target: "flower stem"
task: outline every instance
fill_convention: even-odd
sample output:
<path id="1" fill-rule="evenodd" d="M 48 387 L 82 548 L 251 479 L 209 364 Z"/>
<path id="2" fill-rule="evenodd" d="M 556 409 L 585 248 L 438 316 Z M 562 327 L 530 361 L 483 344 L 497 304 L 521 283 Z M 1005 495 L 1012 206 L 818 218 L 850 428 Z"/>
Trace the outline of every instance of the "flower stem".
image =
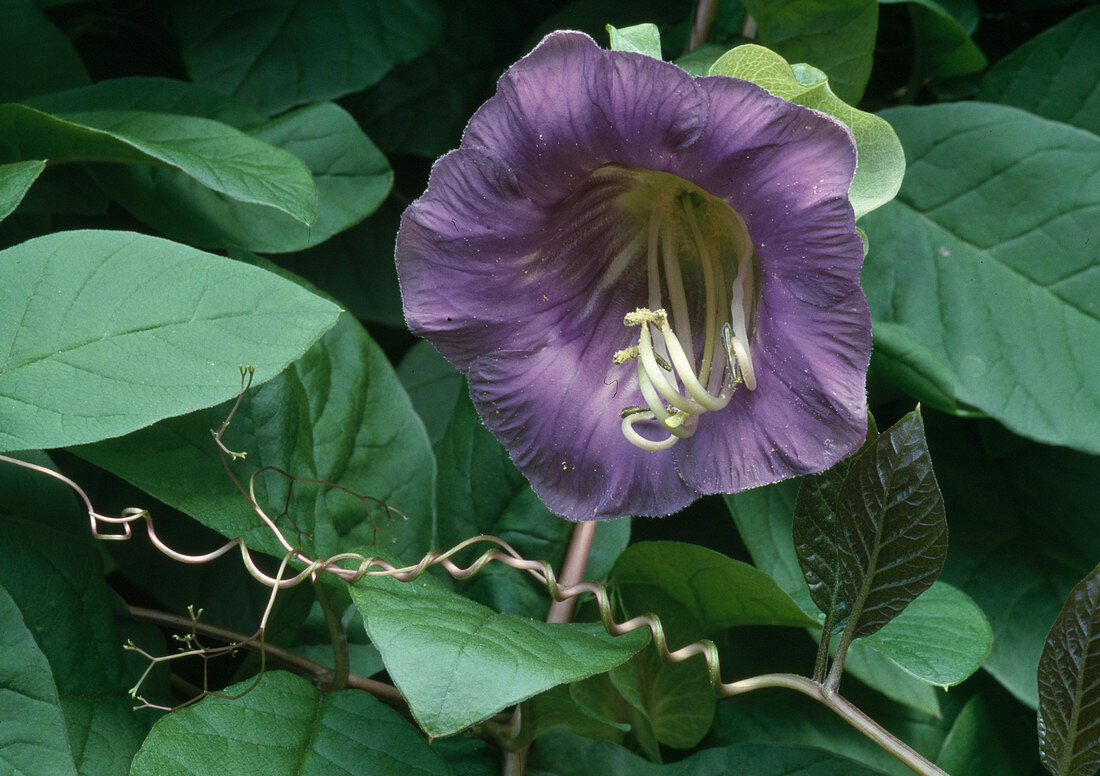
<path id="1" fill-rule="evenodd" d="M 945 772 L 888 731 L 847 700 L 808 678 L 792 674 L 767 674 L 745 679 L 726 686 L 723 695 L 732 696 L 770 687 L 782 687 L 800 692 L 816 700 L 832 710 L 857 730 L 908 767 L 921 776 L 949 776 Z"/>
<path id="2" fill-rule="evenodd" d="M 334 654 L 334 670 L 331 680 L 327 684 L 327 691 L 338 691 L 346 688 L 350 674 L 350 660 L 347 639 L 339 614 L 334 610 L 325 591 L 320 579 L 314 578 L 313 585 L 316 597 L 325 618 L 328 631 Z"/>
<path id="3" fill-rule="evenodd" d="M 559 583 L 566 587 L 580 583 L 583 579 L 585 569 L 594 538 L 597 521 L 579 522 L 574 529 L 558 579 Z M 550 623 L 566 623 L 571 620 L 577 598 L 570 598 L 563 601 L 555 601 L 551 604 L 546 621 Z"/>
<path id="4" fill-rule="evenodd" d="M 694 50 L 708 40 L 718 12 L 721 6 L 721 0 L 698 0 L 689 38 L 688 51 Z"/>

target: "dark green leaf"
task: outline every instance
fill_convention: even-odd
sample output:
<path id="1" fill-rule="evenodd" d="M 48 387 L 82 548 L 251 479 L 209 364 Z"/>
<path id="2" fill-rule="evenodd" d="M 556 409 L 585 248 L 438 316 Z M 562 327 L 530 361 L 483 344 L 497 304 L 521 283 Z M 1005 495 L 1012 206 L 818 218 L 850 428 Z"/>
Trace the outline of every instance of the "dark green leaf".
<path id="1" fill-rule="evenodd" d="M 193 706 L 175 712 L 158 721 L 135 758 L 130 776 L 238 776 L 246 773 L 270 776 L 347 776 L 354 773 L 375 776 L 447 776 L 451 771 L 405 719 L 364 691 L 348 690 L 322 695 L 305 679 L 282 671 L 268 671 L 253 688 L 251 680 L 226 689 L 227 695 L 240 697 L 210 697 Z"/>
<path id="2" fill-rule="evenodd" d="M 643 714 L 655 740 L 661 744 L 680 749 L 690 749 L 700 742 L 712 725 L 716 703 L 716 695 L 705 664 L 701 658 L 694 658 L 683 663 L 670 663 L 663 660 L 652 645 L 609 673 L 610 683 L 632 706 Z"/>
<path id="3" fill-rule="evenodd" d="M 573 525 L 556 516 L 537 498 L 524 476 L 518 471 L 504 448 L 483 425 L 468 397 L 463 391 L 443 438 L 436 449 L 438 470 L 437 513 L 447 518 L 441 521 L 439 533 L 441 547 L 447 548 L 478 534 L 490 534 L 505 540 L 525 557 L 545 560 L 556 566 L 561 562 Z M 458 583 L 458 589 L 473 599 L 495 609 L 538 619 L 545 618 L 549 599 L 527 574 L 510 568 L 493 566 L 468 581 Z"/>
<path id="4" fill-rule="evenodd" d="M 146 166 L 101 166 L 93 171 L 96 179 L 106 192 L 141 220 L 176 240 L 204 247 L 236 246 L 252 251 L 276 253 L 301 250 L 317 244 L 359 222 L 375 210 L 388 194 L 394 177 L 385 158 L 345 111 L 332 103 L 319 103 L 286 114 L 249 131 L 252 138 L 288 152 L 306 163 L 316 185 L 316 219 L 308 225 L 267 208 L 244 202 L 203 186 L 178 170 Z"/>
<path id="5" fill-rule="evenodd" d="M 19 162 L 0 164 L 0 220 L 11 214 L 23 199 L 30 187 L 45 168 L 45 160 L 28 160 Z"/>
<path id="6" fill-rule="evenodd" d="M 498 614 L 450 591 L 426 574 L 407 584 L 390 578 L 366 576 L 351 588 L 353 601 L 363 616 L 368 634 L 380 651 L 391 678 L 405 696 L 418 723 L 432 737 L 452 735 L 512 705 L 555 686 L 604 672 L 628 659 L 647 643 L 648 631 L 635 632 L 621 637 L 612 637 L 598 624 L 552 625 L 511 615 Z"/>
<path id="7" fill-rule="evenodd" d="M 0 26 L 0 102 L 17 101 L 29 96 L 85 84 L 89 81 L 88 73 L 72 45 L 62 32 L 49 23 L 31 0 L 1 0 L 0 9 L 4 24 Z"/>
<path id="8" fill-rule="evenodd" d="M 427 341 L 421 341 L 414 345 L 406 354 L 397 368 L 397 372 L 417 412 L 423 420 L 434 448 L 443 438 L 450 420 L 466 391 L 466 383 L 463 375 L 458 371 Z"/>
<path id="9" fill-rule="evenodd" d="M 706 741 L 712 746 L 735 747 L 768 745 L 806 747 L 836 758 L 849 767 L 854 763 L 875 773 L 893 776 L 913 776 L 913 771 L 875 743 L 856 731 L 835 713 L 809 698 L 791 693 L 755 693 L 723 700 L 719 703 L 713 731 Z M 919 752 L 931 758 L 940 750 L 945 732 L 941 719 L 915 713 L 905 706 L 892 704 L 865 692 L 857 693 L 859 708 Z M 836 765 L 834 770 L 822 771 L 829 776 L 845 776 L 850 771 L 842 765 Z M 858 685 L 848 689 L 859 692 Z"/>
<path id="10" fill-rule="evenodd" d="M 1040 755 L 1043 763 L 1054 776 L 1091 776 L 1100 766 L 1100 565 L 1073 589 L 1048 635 L 1038 666 L 1039 700 L 1038 720 Z"/>
<path id="11" fill-rule="evenodd" d="M 0 515 L 18 518 L 33 518 L 37 522 L 78 537 L 90 543 L 94 541 L 89 532 L 89 519 L 84 508 L 78 505 L 76 496 L 70 487 L 52 477 L 11 464 L 0 463 Z M 25 450 L 10 456 L 54 471 L 56 467 L 48 455 L 39 450 Z"/>
<path id="12" fill-rule="evenodd" d="M 660 591 L 672 604 L 678 618 L 690 617 L 706 635 L 731 626 L 758 625 L 776 625 L 802 627 L 817 625 L 816 621 L 802 612 L 794 601 L 767 575 L 754 567 L 698 545 L 672 542 L 643 542 L 631 546 L 618 558 L 610 581 L 632 615 L 645 613 L 652 590 Z M 684 644 L 669 644 L 674 649 Z"/>
<path id="13" fill-rule="evenodd" d="M 70 752 L 62 710 L 48 661 L 38 647 L 16 604 L 4 588 L 0 586 L 0 721 L 0 765 L 6 772 L 26 776 L 76 776 L 76 769 Z"/>
<path id="14" fill-rule="evenodd" d="M 203 117 L 245 131 L 253 130 L 268 121 L 265 116 L 240 102 L 215 91 L 192 83 L 168 78 L 135 76 L 110 79 L 83 87 L 38 96 L 25 102 L 31 107 L 50 114 L 103 110 L 118 111 L 139 111 Z"/>
<path id="15" fill-rule="evenodd" d="M 987 66 L 986 57 L 973 41 L 961 21 L 956 18 L 943 3 L 932 0 L 878 0 L 884 3 L 913 2 L 913 22 L 917 60 L 915 65 L 923 75 L 949 77 L 978 72 Z"/>
<path id="16" fill-rule="evenodd" d="M 929 441 L 948 512 L 952 515 L 950 551 L 942 579 L 970 594 L 986 613 L 993 631 L 993 648 L 983 667 L 1023 702 L 1034 708 L 1037 704 L 1036 669 L 1049 624 L 1054 621 L 1071 587 L 1094 566 L 1100 552 L 1100 493 L 1093 485 L 1100 480 L 1100 457 L 1083 455 L 1066 449 L 1038 445 L 1011 435 L 990 421 L 960 421 L 931 413 L 927 415 Z"/>
<path id="17" fill-rule="evenodd" d="M 360 120 L 367 133 L 387 152 L 422 155 L 433 159 L 458 145 L 464 127 L 473 111 L 492 94 L 495 82 L 506 67 L 525 52 L 520 39 L 529 29 L 523 13 L 526 9 L 509 0 L 447 0 L 444 7 L 446 16 L 439 39 L 421 56 L 409 63 L 395 67 L 382 81 L 362 93 L 350 96 L 341 102 Z"/>
<path id="18" fill-rule="evenodd" d="M 944 584 L 938 582 L 917 601 L 927 599 L 928 605 L 909 606 L 875 636 L 852 643 L 844 670 L 894 700 L 934 716 L 940 714 L 937 693 L 926 682 L 949 676 L 958 681 L 970 672 L 989 651 L 988 627 L 977 606 L 954 590 L 938 591 Z M 820 617 L 807 589 L 790 536 L 799 484 L 797 480 L 788 480 L 775 485 L 726 497 L 727 505 L 756 564 L 774 578 L 809 616 Z M 962 655 L 957 649 L 959 643 L 952 640 L 923 641 L 918 651 L 910 642 L 939 631 L 941 615 L 937 607 L 944 605 L 949 622 L 967 636 L 963 642 L 974 649 Z"/>
<path id="19" fill-rule="evenodd" d="M 935 764 L 953 776 L 987 776 L 991 774 L 1009 774 L 1022 772 L 1023 764 L 1013 759 L 998 738 L 997 731 L 981 696 L 976 694 L 969 699 L 956 718 L 944 742 Z"/>
<path id="20" fill-rule="evenodd" d="M 946 557 L 947 533 L 943 502 L 932 468 L 919 411 L 914 411 L 883 433 L 854 465 L 840 489 L 837 510 L 837 533 L 839 560 L 836 595 L 830 597 L 837 607 L 829 613 L 837 628 L 843 623 L 853 639 L 873 635 L 934 583 Z"/>
<path id="21" fill-rule="evenodd" d="M 366 88 L 383 77 L 396 64 L 409 61 L 424 51 L 438 35 L 440 25 L 436 5 L 430 0 L 329 0 L 321 4 L 299 0 L 263 0 L 244 11 L 216 0 L 174 1 L 174 17 L 184 57 L 193 80 L 236 98 L 270 115 L 306 103 L 333 98 Z"/>
<path id="22" fill-rule="evenodd" d="M 130 760 L 144 737 L 151 721 L 147 712 L 133 712 L 133 699 L 128 695 L 129 679 L 122 658 L 122 643 L 115 626 L 115 597 L 103 581 L 103 568 L 96 551 L 80 540 L 29 521 L 0 518 L 0 546 L 5 547 L 5 560 L 0 566 L 0 586 L 10 594 L 51 669 L 67 736 L 68 753 L 80 773 L 92 776 L 123 776 L 128 773 Z"/>
<path id="23" fill-rule="evenodd" d="M 522 733 L 522 743 L 529 741 L 559 727 L 565 727 L 576 733 L 593 739 L 617 742 L 629 728 L 628 724 L 615 722 L 576 702 L 573 697 L 569 686 L 562 685 L 551 689 L 533 698 L 525 704 L 521 719 L 526 726 Z"/>
<path id="24" fill-rule="evenodd" d="M 746 744 L 702 750 L 679 762 L 667 765 L 654 764 L 615 744 L 594 741 L 561 731 L 539 739 L 535 745 L 529 772 L 533 776 L 587 776 L 598 773 L 602 776 L 726 776 L 730 774 L 750 774 L 760 776 L 881 776 L 882 772 L 862 766 L 848 759 L 806 747 L 771 744 Z"/>
<path id="25" fill-rule="evenodd" d="M 338 297 L 347 310 L 362 320 L 401 329 L 406 328 L 394 259 L 394 244 L 403 207 L 392 197 L 385 200 L 370 217 L 320 244 L 300 252 L 275 255 L 272 260 L 307 279 L 324 291 Z"/>
<path id="26" fill-rule="evenodd" d="M 246 396 L 224 440 L 230 449 L 248 451 L 248 459 L 230 465 L 243 483 L 262 465 L 278 467 L 296 476 L 325 480 L 369 498 L 370 518 L 362 502 L 339 489 L 307 482 L 291 483 L 278 472 L 267 472 L 256 479 L 257 497 L 272 517 L 278 516 L 291 496 L 287 515 L 278 522 L 288 539 L 309 553 L 332 554 L 348 547 L 388 540 L 374 529 L 375 524 L 398 540 L 390 549 L 409 558 L 419 557 L 436 540 L 433 500 L 434 462 L 423 427 L 381 350 L 354 319 L 342 315 L 336 326 L 282 374 Z M 230 404 L 164 422 L 124 438 L 79 448 L 75 452 L 122 477 L 228 537 L 245 537 L 249 546 L 281 557 L 284 551 L 225 474 L 210 435 L 228 415 Z M 379 501 L 402 511 L 409 519 L 390 522 Z"/>
<path id="27" fill-rule="evenodd" d="M 823 71 L 828 75 L 833 92 L 842 100 L 852 105 L 859 103 L 870 74 L 878 20 L 878 0 L 746 0 L 745 7 L 757 22 L 759 43 L 781 54 L 789 62 L 805 62 Z"/>
<path id="28" fill-rule="evenodd" d="M 947 396 L 991 415 L 1018 433 L 1040 440 L 1100 453 L 1100 360 L 1093 357 L 1100 334 L 1100 277 L 1093 225 L 1100 206 L 1100 137 L 1011 108 L 977 102 L 889 110 L 883 114 L 896 128 L 908 153 L 908 173 L 898 199 L 866 217 L 864 223 L 873 245 L 861 276 L 871 307 L 879 359 L 902 388 L 949 411 L 936 397 Z"/>
<path id="29" fill-rule="evenodd" d="M 1047 118 L 1068 123 L 1100 135 L 1100 6 L 1083 10 L 1056 26 L 1040 34 L 995 64 L 985 76 L 979 90 L 979 99 L 1007 104 L 1022 108 Z"/>
<path id="30" fill-rule="evenodd" d="M 806 583 L 815 605 L 824 613 L 836 612 L 838 608 L 840 561 L 840 538 L 838 534 L 838 504 L 843 483 L 856 462 L 878 438 L 878 431 L 873 418 L 869 413 L 866 441 L 854 454 L 822 473 L 802 478 L 794 510 L 792 530 L 795 548 Z"/>
<path id="31" fill-rule="evenodd" d="M 161 239 L 125 232 L 81 231 L 51 234 L 0 252 L 0 265 L 5 267 L 5 292 L 0 298 L 0 338 L 7 352 L 0 369 L 0 449 L 48 448 L 89 442 L 121 435 L 164 418 L 189 412 L 236 395 L 240 383 L 239 364 L 255 365 L 257 384 L 271 378 L 335 322 L 340 311 L 336 306 L 261 270 Z"/>
<path id="32" fill-rule="evenodd" d="M 21 105 L 11 104 L 0 106 L 0 161 L 47 159 L 52 163 L 101 161 L 164 166 L 175 169 L 205 187 L 239 201 L 276 209 L 307 225 L 315 220 L 316 190 L 308 169 L 298 157 L 252 138 L 224 124 L 200 118 L 138 111 L 92 111 L 55 116 Z"/>

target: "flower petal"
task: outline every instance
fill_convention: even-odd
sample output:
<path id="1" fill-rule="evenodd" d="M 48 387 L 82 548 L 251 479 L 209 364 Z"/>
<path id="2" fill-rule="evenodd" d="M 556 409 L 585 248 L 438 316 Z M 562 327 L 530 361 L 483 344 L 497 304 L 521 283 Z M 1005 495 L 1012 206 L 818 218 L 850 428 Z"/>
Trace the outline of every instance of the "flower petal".
<path id="1" fill-rule="evenodd" d="M 694 143 L 706 124 L 706 102 L 694 79 L 678 67 L 640 54 L 602 51 L 588 35 L 572 32 L 555 32 L 547 36 L 533 51 L 510 68 L 500 80 L 496 94 L 475 113 L 464 134 L 462 145 L 490 149 L 514 170 L 525 194 L 541 201 L 559 201 L 596 167 L 609 163 L 666 171 L 674 153 Z"/>
<path id="2" fill-rule="evenodd" d="M 782 286 L 772 289 L 761 301 L 757 340 L 753 350 L 757 379 L 756 391 L 738 390 L 730 404 L 721 412 L 703 419 L 696 434 L 676 449 L 681 476 L 702 493 L 728 493 L 772 483 L 792 476 L 824 470 L 858 448 L 865 436 L 867 412 L 865 382 L 871 346 L 869 309 L 863 291 L 854 285 L 847 296 L 824 306 L 808 304 Z"/>
<path id="3" fill-rule="evenodd" d="M 486 426 L 501 440 L 540 498 L 552 511 L 568 519 L 580 521 L 629 515 L 669 514 L 687 505 L 698 495 L 678 476 L 671 451 L 649 452 L 637 448 L 623 437 L 617 412 L 627 401 L 622 397 L 634 394 L 637 384 L 631 366 L 615 367 L 617 377 L 609 377 L 609 354 L 616 347 L 604 331 L 596 331 L 589 340 L 575 340 L 532 354 L 494 353 L 474 361 L 469 374 L 472 397 Z"/>

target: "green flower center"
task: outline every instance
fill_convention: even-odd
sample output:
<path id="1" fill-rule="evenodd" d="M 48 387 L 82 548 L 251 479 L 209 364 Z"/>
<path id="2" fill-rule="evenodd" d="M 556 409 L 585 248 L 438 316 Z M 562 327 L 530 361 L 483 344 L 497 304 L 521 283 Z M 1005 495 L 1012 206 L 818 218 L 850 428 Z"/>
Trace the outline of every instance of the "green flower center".
<path id="1" fill-rule="evenodd" d="M 624 325 L 639 328 L 638 344 L 613 354 L 615 365 L 635 361 L 639 386 L 646 407 L 630 406 L 621 411 L 623 436 L 638 447 L 652 451 L 664 450 L 695 433 L 701 415 L 724 408 L 739 385 L 755 391 L 756 383 L 749 342 L 753 332 L 759 270 L 754 246 L 743 218 L 725 203 L 681 178 L 665 173 L 617 168 L 611 174 L 631 176 L 635 179 L 616 203 L 645 230 L 648 305 L 626 315 Z M 665 435 L 661 439 L 646 437 L 634 426 L 642 421 L 657 421 Z M 701 305 L 702 315 L 695 314 Z"/>

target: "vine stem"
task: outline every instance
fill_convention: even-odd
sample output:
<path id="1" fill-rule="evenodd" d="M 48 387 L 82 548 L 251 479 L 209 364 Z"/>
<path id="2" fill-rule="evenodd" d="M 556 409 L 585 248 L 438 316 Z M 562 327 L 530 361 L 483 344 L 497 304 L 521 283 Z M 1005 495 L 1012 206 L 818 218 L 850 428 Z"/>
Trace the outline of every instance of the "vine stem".
<path id="1" fill-rule="evenodd" d="M 696 6 L 688 43 L 688 51 L 693 51 L 708 40 L 723 0 L 698 0 Z"/>
<path id="2" fill-rule="evenodd" d="M 257 637 L 167 612 L 130 605 L 128 609 L 132 617 L 137 620 L 183 631 L 190 631 L 231 644 L 237 644 L 241 647 L 259 653 L 263 653 L 318 680 L 331 674 L 331 669 L 284 648 L 268 643 L 261 643 Z M 395 687 L 386 683 L 352 674 L 348 674 L 346 687 L 368 692 L 409 715 L 405 699 Z"/>
<path id="3" fill-rule="evenodd" d="M 854 728 L 915 772 L 923 776 L 950 776 L 892 734 L 843 697 L 808 678 L 799 675 L 778 673 L 760 675 L 724 685 L 722 695 L 734 696 L 762 689 L 776 687 L 794 690 L 810 697 L 829 708 Z"/>

